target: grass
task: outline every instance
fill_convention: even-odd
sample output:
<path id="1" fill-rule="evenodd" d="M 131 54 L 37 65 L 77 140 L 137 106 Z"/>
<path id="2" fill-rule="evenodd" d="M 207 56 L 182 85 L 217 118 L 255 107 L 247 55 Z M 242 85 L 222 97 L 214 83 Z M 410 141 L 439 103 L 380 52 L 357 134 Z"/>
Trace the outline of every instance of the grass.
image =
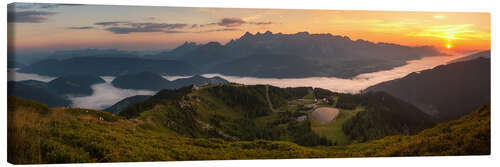
<path id="1" fill-rule="evenodd" d="M 343 145 L 352 143 L 348 136 L 345 135 L 342 129 L 342 126 L 345 121 L 352 117 L 358 112 L 363 110 L 363 107 L 359 107 L 354 110 L 350 110 L 340 109 L 340 112 L 336 119 L 327 124 L 321 124 L 309 116 L 309 120 L 310 119 L 312 124 L 311 125 L 312 130 L 318 134 L 319 135 L 325 137 L 330 140 L 336 145 Z"/>
<path id="2" fill-rule="evenodd" d="M 343 157 L 441 155 L 490 155 L 490 106 L 484 106 L 458 120 L 442 123 L 433 128 L 427 129 L 413 136 L 389 136 L 384 138 L 363 143 L 357 143 L 346 145 L 305 147 L 286 141 L 269 141 L 263 140 L 241 141 L 228 141 L 216 138 L 191 138 L 155 125 L 147 120 L 127 119 L 112 115 L 108 118 L 104 112 L 79 109 L 49 108 L 42 104 L 9 96 L 8 111 L 8 151 L 7 156 L 8 162 L 18 164 L 63 163 L 113 162 L 161 161 L 184 160 L 219 160 L 242 159 L 323 158 Z M 161 106 L 145 112 L 141 116 L 160 116 L 169 110 L 167 106 Z"/>
<path id="3" fill-rule="evenodd" d="M 64 163 L 99 162 L 163 161 L 178 160 L 242 159 L 295 158 L 318 157 L 325 156 L 322 151 L 300 146 L 290 142 L 256 140 L 233 142 L 210 138 L 190 138 L 177 135 L 173 132 L 167 133 L 163 130 L 151 128 L 150 123 L 145 121 L 136 121 L 119 118 L 115 120 L 99 120 L 99 114 L 74 114 L 72 110 L 60 109 L 50 109 L 45 115 L 39 111 L 39 107 L 25 106 L 18 106 L 13 110 L 9 110 L 8 161 L 17 164 Z"/>

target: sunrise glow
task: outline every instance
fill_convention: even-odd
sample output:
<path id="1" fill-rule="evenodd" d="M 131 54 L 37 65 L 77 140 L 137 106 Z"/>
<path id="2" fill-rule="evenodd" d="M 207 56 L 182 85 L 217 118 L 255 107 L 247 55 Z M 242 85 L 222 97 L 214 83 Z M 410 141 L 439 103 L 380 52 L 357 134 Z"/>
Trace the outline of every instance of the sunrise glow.
<path id="1" fill-rule="evenodd" d="M 176 8 L 170 7 L 160 8 L 115 6 L 111 7 L 88 5 L 64 6 L 54 8 L 39 8 L 32 20 L 26 20 L 15 22 L 9 22 L 9 26 L 15 26 L 17 31 L 12 33 L 16 39 L 24 39 L 15 41 L 15 48 L 23 50 L 43 49 L 50 50 L 84 48 L 113 48 L 129 50 L 149 50 L 172 49 L 187 41 L 202 43 L 214 41 L 224 44 L 243 35 L 247 31 L 251 33 L 270 31 L 276 33 L 294 33 L 306 31 L 310 33 L 329 33 L 333 35 L 346 36 L 353 40 L 361 39 L 374 42 L 382 42 L 413 46 L 431 45 L 441 48 L 443 42 L 447 43 L 453 41 L 454 50 L 481 50 L 490 49 L 490 14 L 486 13 L 416 12 L 362 11 L 308 10 L 231 9 L 217 8 Z M 147 29 L 139 27 L 141 23 L 162 25 L 166 27 Z M 15 8 L 16 12 L 29 12 L 35 9 Z"/>

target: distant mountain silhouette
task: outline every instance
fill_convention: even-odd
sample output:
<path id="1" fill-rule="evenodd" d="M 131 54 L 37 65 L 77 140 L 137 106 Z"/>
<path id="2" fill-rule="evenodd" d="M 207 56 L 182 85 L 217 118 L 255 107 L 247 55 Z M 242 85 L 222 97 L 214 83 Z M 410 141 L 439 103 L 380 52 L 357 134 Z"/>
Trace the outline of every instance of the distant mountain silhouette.
<path id="1" fill-rule="evenodd" d="M 13 59 L 8 58 L 10 59 L 8 59 L 7 67 L 10 68 L 21 68 L 25 67 L 25 65 L 21 63 L 17 62 Z"/>
<path id="2" fill-rule="evenodd" d="M 452 60 L 453 61 L 447 62 L 449 63 L 453 63 L 467 61 L 479 58 L 479 57 L 488 58 L 488 60 L 491 56 L 491 52 L 490 50 L 486 50 L 486 51 L 477 52 L 477 53 L 467 56 Z"/>
<path id="3" fill-rule="evenodd" d="M 216 73 L 245 76 L 268 76 L 281 78 L 286 77 L 324 76 L 335 77 L 349 78 L 357 75 L 363 73 L 389 69 L 406 64 L 406 61 L 420 58 L 426 56 L 444 55 L 431 46 L 412 47 L 394 44 L 384 43 L 377 43 L 361 40 L 354 41 L 345 36 L 337 36 L 329 34 L 310 34 L 307 32 L 301 32 L 294 34 L 273 33 L 268 31 L 264 33 L 251 34 L 247 32 L 238 39 L 232 40 L 224 45 L 216 42 L 212 42 L 202 45 L 187 42 L 172 51 L 162 53 L 153 57 L 157 59 L 174 59 L 188 62 L 200 68 L 203 73 Z M 302 69 L 308 69 L 307 74 L 299 73 L 293 68 Z M 259 69 L 252 69 L 259 65 Z M 261 64 L 267 64 L 263 67 Z"/>
<path id="4" fill-rule="evenodd" d="M 91 85 L 101 83 L 105 83 L 105 81 L 101 78 L 97 76 L 91 75 L 67 75 L 69 76 L 65 76 L 59 77 L 53 80 L 48 83 L 49 87 L 57 91 L 58 94 L 69 95 L 84 96 L 88 96 L 92 94 L 93 92 Z"/>
<path id="5" fill-rule="evenodd" d="M 88 74 L 102 76 L 116 76 L 136 73 L 144 71 L 149 71 L 171 75 L 191 75 L 199 73 L 198 69 L 185 62 L 174 60 L 155 60 L 136 58 L 112 57 L 94 57 L 77 57 L 63 60 L 47 59 L 38 62 L 24 68 L 20 69 L 21 72 L 52 76 L 58 76 L 78 74 Z"/>
<path id="6" fill-rule="evenodd" d="M 480 57 L 476 59 L 439 66 L 432 69 L 412 73 L 402 78 L 381 83 L 368 88 L 363 92 L 376 91 L 383 91 L 410 103 L 418 107 L 423 111 L 435 117 L 440 120 L 449 120 L 458 118 L 472 111 L 477 107 L 481 105 L 490 103 L 491 93 L 490 74 L 491 76 L 490 59 Z"/>
<path id="7" fill-rule="evenodd" d="M 33 80 L 28 80 L 24 81 L 8 81 L 8 96 L 14 96 L 22 98 L 36 101 L 44 103 L 50 106 L 68 106 L 72 103 L 68 99 L 61 95 L 57 94 L 55 90 L 49 87 L 47 83 L 39 81 Z"/>
<path id="8" fill-rule="evenodd" d="M 54 59 L 61 60 L 79 57 L 86 57 L 90 56 L 99 57 L 138 57 L 138 55 L 131 52 L 121 50 L 113 49 L 83 49 L 79 50 L 64 50 L 56 51 L 49 56 L 48 59 Z"/>
<path id="9" fill-rule="evenodd" d="M 68 95 L 77 96 L 90 96 L 93 92 L 91 85 L 106 82 L 98 76 L 88 75 L 69 75 L 65 76 L 59 77 L 49 82 L 45 82 L 33 80 L 17 81 L 8 81 L 8 96 L 15 96 L 26 99 L 42 102 L 50 106 L 69 106 L 72 102 L 68 99 Z"/>
<path id="10" fill-rule="evenodd" d="M 112 82 L 112 84 L 116 87 L 126 89 L 133 89 L 152 90 L 157 91 L 166 88 L 170 83 L 171 82 L 167 80 L 161 76 L 161 75 L 150 72 L 142 72 L 134 74 L 129 74 L 116 77 Z"/>
<path id="11" fill-rule="evenodd" d="M 151 72 L 139 72 L 141 73 L 131 74 L 116 77 L 111 83 L 116 87 L 126 89 L 137 89 L 150 90 L 157 91 L 163 89 L 176 89 L 184 87 L 191 85 L 218 84 L 226 84 L 230 82 L 219 77 L 206 78 L 198 75 L 192 77 L 179 79 L 173 81 L 169 81 L 158 74 Z"/>

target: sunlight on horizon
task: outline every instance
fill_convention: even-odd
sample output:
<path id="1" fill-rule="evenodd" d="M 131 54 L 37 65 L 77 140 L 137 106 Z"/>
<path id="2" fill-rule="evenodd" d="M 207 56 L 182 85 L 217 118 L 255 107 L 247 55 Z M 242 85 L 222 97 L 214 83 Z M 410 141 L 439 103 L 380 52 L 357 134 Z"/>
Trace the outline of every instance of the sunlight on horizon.
<path id="1" fill-rule="evenodd" d="M 78 6 L 63 6 L 56 8 L 41 8 L 33 9 L 17 8 L 15 12 L 32 11 L 42 11 L 34 22 L 9 22 L 8 25 L 17 28 L 12 34 L 14 38 L 24 40 L 15 40 L 9 48 L 14 48 L 20 50 L 62 50 L 88 48 L 114 48 L 128 50 L 162 50 L 174 48 L 187 41 L 202 43 L 214 41 L 224 44 L 240 37 L 246 32 L 253 33 L 271 31 L 275 33 L 292 34 L 306 31 L 313 34 L 329 33 L 335 35 L 346 36 L 354 40 L 361 39 L 377 43 L 381 42 L 412 46 L 418 46 L 429 45 L 445 49 L 443 43 L 453 39 L 453 49 L 458 50 L 490 50 L 490 13 L 442 12 L 417 12 L 383 11 L 318 10 L 247 9 L 215 8 L 163 7 L 131 6 L 80 5 Z M 147 27 L 148 24 L 158 26 L 154 27 Z"/>

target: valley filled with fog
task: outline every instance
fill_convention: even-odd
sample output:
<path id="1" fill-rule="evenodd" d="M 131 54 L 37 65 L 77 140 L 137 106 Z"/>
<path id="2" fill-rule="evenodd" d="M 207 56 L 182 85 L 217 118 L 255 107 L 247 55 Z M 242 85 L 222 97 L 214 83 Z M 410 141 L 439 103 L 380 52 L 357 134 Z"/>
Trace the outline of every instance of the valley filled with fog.
<path id="1" fill-rule="evenodd" d="M 439 65 L 445 64 L 451 60 L 458 58 L 463 56 L 434 56 L 432 57 L 425 57 L 421 59 L 408 61 L 408 64 L 388 70 L 361 74 L 356 76 L 351 79 L 347 79 L 332 77 L 287 78 L 266 78 L 248 77 L 230 76 L 218 74 L 203 74 L 202 77 L 211 77 L 218 76 L 231 82 L 249 85 L 263 84 L 267 84 L 279 87 L 312 87 L 328 89 L 335 92 L 350 93 L 358 93 L 362 90 L 370 86 L 383 82 L 403 77 L 411 73 L 435 67 Z M 100 76 L 107 82 L 93 85 L 91 86 L 94 92 L 91 96 L 75 97 L 68 97 L 73 102 L 72 107 L 78 107 L 96 109 L 104 109 L 127 97 L 138 95 L 152 95 L 156 93 L 155 91 L 143 90 L 122 89 L 112 86 L 111 81 L 116 77 L 110 76 Z M 55 77 L 46 76 L 35 74 L 18 72 L 14 69 L 8 69 L 8 81 L 36 80 L 46 82 L 53 80 Z M 175 76 L 163 75 L 164 78 L 171 81 L 178 79 L 187 78 L 191 76 Z"/>

